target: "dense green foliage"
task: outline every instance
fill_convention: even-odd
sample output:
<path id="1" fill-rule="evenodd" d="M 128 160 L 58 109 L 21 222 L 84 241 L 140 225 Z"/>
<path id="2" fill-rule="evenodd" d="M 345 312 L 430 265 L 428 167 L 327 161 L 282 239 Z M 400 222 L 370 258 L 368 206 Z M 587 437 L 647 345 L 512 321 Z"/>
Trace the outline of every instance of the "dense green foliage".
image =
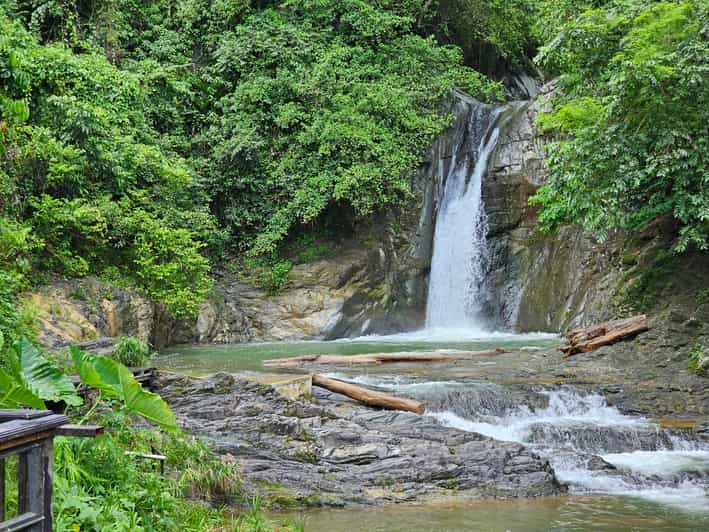
<path id="1" fill-rule="evenodd" d="M 527 53 L 534 49 L 535 41 L 531 31 L 535 12 L 541 5 L 554 4 L 558 2 L 536 2 L 532 0 L 430 0 L 423 3 L 418 19 L 419 28 L 438 37 L 439 41 L 456 44 L 462 48 L 467 62 L 486 72 L 494 72 L 496 68 L 505 63 L 522 67 L 528 61 Z"/>
<path id="2" fill-rule="evenodd" d="M 448 121 L 437 112 L 438 103 L 455 85 L 482 97 L 495 89 L 474 72 L 461 66 L 462 56 L 457 49 L 437 46 L 432 40 L 410 34 L 414 19 L 397 2 L 383 3 L 389 9 L 378 9 L 359 1 L 333 1 L 329 2 L 286 2 L 287 10 L 265 9 L 248 16 L 236 30 L 225 34 L 216 49 L 214 70 L 226 84 L 227 93 L 217 103 L 223 114 L 211 125 L 206 138 L 215 147 L 206 165 L 210 191 L 225 224 L 248 241 L 254 233 L 252 250 L 258 254 L 273 252 L 295 225 L 316 222 L 329 208 L 361 217 L 400 202 L 408 193 L 410 177 L 432 135 L 439 133 Z"/>
<path id="3" fill-rule="evenodd" d="M 0 149 L 4 155 L 0 173 L 0 224 L 4 241 L 11 244 L 1 252 L 1 261 L 14 267 L 15 276 L 53 272 L 75 277 L 92 273 L 131 282 L 159 301 L 164 301 L 176 314 L 189 313 L 209 288 L 207 260 L 200 254 L 199 233 L 215 229 L 209 213 L 195 205 L 189 192 L 190 172 L 183 159 L 159 143 L 158 135 L 142 111 L 147 95 L 137 75 L 116 69 L 99 53 L 75 54 L 62 44 L 40 45 L 21 25 L 3 17 L 0 21 L 0 77 L 6 81 L 0 87 L 3 120 L 0 124 Z"/>
<path id="4" fill-rule="evenodd" d="M 705 1 L 661 2 L 618 0 L 593 9 L 579 9 L 592 2 L 567 2 L 567 8 L 577 7 L 578 16 L 559 22 L 558 34 L 539 52 L 538 61 L 553 74 L 563 74 L 559 86 L 564 95 L 556 99 L 554 111 L 539 118 L 543 129 L 557 131 L 562 139 L 549 146 L 550 182 L 540 192 L 535 201 L 542 205 L 541 222 L 549 228 L 565 223 L 579 222 L 602 239 L 614 228 L 639 229 L 661 216 L 672 216 L 680 227 L 675 249 L 682 251 L 692 244 L 704 250 L 709 247 L 709 174 L 708 170 L 709 138 L 709 9 Z"/>

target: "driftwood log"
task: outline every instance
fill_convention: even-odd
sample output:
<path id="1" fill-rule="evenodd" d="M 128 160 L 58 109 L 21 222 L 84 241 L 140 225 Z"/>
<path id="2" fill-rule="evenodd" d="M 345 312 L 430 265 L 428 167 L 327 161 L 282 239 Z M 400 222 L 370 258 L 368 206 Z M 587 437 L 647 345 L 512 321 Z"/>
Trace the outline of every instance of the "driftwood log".
<path id="1" fill-rule="evenodd" d="M 450 354 L 413 352 L 389 353 L 380 353 L 353 355 L 310 355 L 287 358 L 272 359 L 263 361 L 264 366 L 273 367 L 296 367 L 306 364 L 331 365 L 365 365 L 404 362 L 414 362 L 418 363 L 429 362 L 445 362 L 455 360 L 472 358 L 478 356 L 490 356 L 510 352 L 503 349 L 499 349 L 473 352 L 465 352 Z"/>
<path id="2" fill-rule="evenodd" d="M 413 412 L 422 415 L 425 411 L 425 406 L 421 403 L 415 400 L 397 397 L 385 393 L 372 390 L 335 379 L 328 378 L 314 373 L 312 376 L 312 384 L 342 395 L 346 396 L 370 406 L 382 407 L 387 409 L 407 411 Z"/>
<path id="3" fill-rule="evenodd" d="M 630 318 L 610 321 L 584 328 L 572 330 L 565 335 L 569 343 L 558 349 L 568 357 L 580 352 L 589 352 L 605 345 L 610 345 L 622 340 L 636 336 L 636 335 L 649 329 L 648 321 L 646 315 L 639 315 Z"/>

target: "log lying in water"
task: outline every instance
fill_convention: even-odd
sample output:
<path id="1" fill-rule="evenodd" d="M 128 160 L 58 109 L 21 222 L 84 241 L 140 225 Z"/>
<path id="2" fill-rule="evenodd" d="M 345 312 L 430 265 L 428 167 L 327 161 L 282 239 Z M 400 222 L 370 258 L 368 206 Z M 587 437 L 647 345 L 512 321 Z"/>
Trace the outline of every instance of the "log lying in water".
<path id="1" fill-rule="evenodd" d="M 649 329 L 648 321 L 646 315 L 639 315 L 630 318 L 610 321 L 595 325 L 585 328 L 573 330 L 566 334 L 568 344 L 559 348 L 567 357 L 580 352 L 589 352 L 605 345 L 610 345 L 634 336 Z"/>
<path id="2" fill-rule="evenodd" d="M 425 406 L 421 403 L 411 399 L 401 398 L 365 388 L 338 380 L 324 377 L 315 373 L 312 377 L 312 384 L 342 395 L 346 396 L 370 406 L 375 406 L 395 410 L 400 410 L 413 412 L 422 415 L 425 411 Z"/>
<path id="3" fill-rule="evenodd" d="M 275 367 L 295 367 L 307 364 L 332 365 L 346 365 L 375 364 L 405 362 L 445 362 L 453 360 L 472 358 L 478 356 L 490 356 L 510 352 L 499 348 L 492 350 L 473 352 L 465 352 L 450 354 L 409 352 L 393 353 L 379 353 L 344 356 L 345 355 L 311 355 L 287 358 L 272 359 L 263 361 L 264 366 Z"/>

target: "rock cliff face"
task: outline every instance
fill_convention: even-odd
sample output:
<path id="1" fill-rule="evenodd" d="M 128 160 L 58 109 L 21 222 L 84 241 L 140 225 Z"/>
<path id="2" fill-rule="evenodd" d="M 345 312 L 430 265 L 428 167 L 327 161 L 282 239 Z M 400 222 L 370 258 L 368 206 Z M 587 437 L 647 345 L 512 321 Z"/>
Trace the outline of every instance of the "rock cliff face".
<path id="1" fill-rule="evenodd" d="M 529 200 L 546 181 L 548 170 L 544 161 L 544 140 L 534 128 L 534 123 L 539 110 L 545 107 L 551 88 L 547 87 L 532 104 L 528 105 L 502 133 L 495 152 L 491 158 L 483 185 L 483 196 L 489 224 L 488 241 L 491 259 L 489 281 L 496 296 L 496 310 L 500 322 L 517 331 L 557 331 L 572 326 L 608 318 L 613 311 L 608 303 L 617 282 L 617 273 L 609 247 L 593 243 L 577 227 L 568 227 L 555 234 L 549 235 L 539 232 L 536 210 L 529 205 Z"/>
<path id="2" fill-rule="evenodd" d="M 364 281 L 363 276 L 371 255 L 361 248 L 354 247 L 350 249 L 341 249 L 330 258 L 296 266 L 290 272 L 287 287 L 280 295 L 271 295 L 241 279 L 226 277 L 217 281 L 214 291 L 207 302 L 201 305 L 200 313 L 196 320 L 165 323 L 156 340 L 159 345 L 186 343 L 229 343 L 255 341 L 299 340 L 321 337 L 337 325 L 343 306 L 350 300 Z"/>
<path id="3" fill-rule="evenodd" d="M 126 335 L 135 336 L 146 342 L 152 342 L 157 327 L 160 321 L 160 310 L 151 302 L 134 291 L 116 287 L 92 278 L 81 280 L 59 281 L 28 295 L 27 299 L 37 316 L 41 341 L 47 348 L 59 348 L 71 343 L 84 343 L 104 337 L 114 337 Z"/>

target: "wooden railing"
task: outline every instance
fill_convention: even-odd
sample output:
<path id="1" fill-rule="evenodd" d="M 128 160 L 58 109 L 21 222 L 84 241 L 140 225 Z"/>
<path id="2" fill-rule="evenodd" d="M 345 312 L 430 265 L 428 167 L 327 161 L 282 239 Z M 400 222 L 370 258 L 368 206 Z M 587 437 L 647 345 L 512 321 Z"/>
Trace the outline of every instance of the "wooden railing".
<path id="1" fill-rule="evenodd" d="M 47 532 L 52 530 L 53 453 L 53 439 L 55 435 L 78 436 L 95 436 L 101 432 L 101 427 L 68 425 L 68 417 L 45 410 L 0 410 L 0 532 L 20 531 Z M 6 459 L 11 456 L 18 456 L 17 481 L 17 515 L 6 520 L 6 492 Z"/>

